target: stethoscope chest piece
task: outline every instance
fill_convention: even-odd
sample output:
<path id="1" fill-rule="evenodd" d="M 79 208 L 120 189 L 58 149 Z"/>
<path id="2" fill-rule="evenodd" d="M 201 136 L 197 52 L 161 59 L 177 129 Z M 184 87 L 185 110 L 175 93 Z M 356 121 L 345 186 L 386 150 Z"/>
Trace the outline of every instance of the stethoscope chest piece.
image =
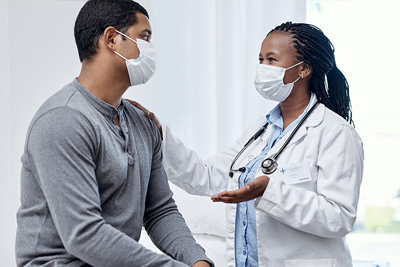
<path id="1" fill-rule="evenodd" d="M 263 161 L 261 165 L 262 172 L 265 174 L 271 174 L 275 172 L 278 166 L 278 164 L 274 157 L 270 158 L 268 158 Z"/>
<path id="2" fill-rule="evenodd" d="M 277 169 L 278 165 L 277 160 L 281 154 L 295 134 L 299 128 L 311 113 L 318 105 L 319 101 L 318 100 L 304 116 L 296 126 L 290 135 L 281 147 L 278 152 L 271 156 L 265 159 L 261 164 L 261 169 L 264 174 L 270 174 L 274 173 Z M 268 121 L 257 133 L 252 136 L 249 140 L 239 152 L 234 159 L 230 167 L 229 177 L 233 177 L 233 172 L 236 171 L 245 172 L 247 168 L 243 167 L 236 170 L 232 168 L 236 161 L 247 147 L 249 147 L 251 143 L 257 139 L 260 135 L 264 133 L 268 125 Z"/>

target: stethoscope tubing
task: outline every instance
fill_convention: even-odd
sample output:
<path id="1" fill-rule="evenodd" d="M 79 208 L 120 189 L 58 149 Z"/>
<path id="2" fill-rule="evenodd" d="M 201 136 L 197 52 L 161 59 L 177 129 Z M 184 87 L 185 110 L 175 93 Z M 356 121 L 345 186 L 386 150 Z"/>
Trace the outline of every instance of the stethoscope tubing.
<path id="1" fill-rule="evenodd" d="M 283 151 L 287 146 L 294 136 L 298 130 L 302 125 L 304 122 L 312 112 L 318 105 L 320 101 L 317 101 L 305 115 L 302 119 L 296 126 L 294 130 L 293 130 L 291 134 L 285 142 L 281 147 L 278 152 L 273 155 L 272 156 L 265 159 L 263 161 L 261 164 L 262 170 L 264 174 L 271 174 L 275 172 L 278 166 L 278 164 L 277 160 Z"/>
<path id="2" fill-rule="evenodd" d="M 273 167 L 273 170 L 271 171 L 264 172 L 264 168 L 262 168 L 263 173 L 268 174 L 270 174 L 276 171 L 278 165 L 277 160 L 278 158 L 289 143 L 294 136 L 295 134 L 304 122 L 312 112 L 318 105 L 320 101 L 317 101 L 305 115 L 302 119 L 296 126 L 289 137 L 281 147 L 278 152 L 273 155 L 273 156 L 263 160 L 261 166 L 263 166 L 264 162 L 270 162 L 269 166 Z M 256 132 L 248 141 L 235 157 L 230 167 L 229 177 L 233 177 L 233 172 L 238 171 L 244 172 L 247 169 L 244 167 L 242 167 L 236 170 L 232 169 L 234 165 L 238 159 L 247 148 L 260 136 L 264 133 L 267 128 L 269 124 L 268 121 L 267 123 L 263 125 L 261 129 Z"/>
<path id="3" fill-rule="evenodd" d="M 246 149 L 260 136 L 262 135 L 267 128 L 269 123 L 267 122 L 266 124 L 253 135 L 239 152 L 234 159 L 230 167 L 229 177 L 233 177 L 233 172 L 235 171 L 239 171 L 244 172 L 243 168 L 240 168 L 236 170 L 233 170 L 233 167 L 237 160 Z"/>

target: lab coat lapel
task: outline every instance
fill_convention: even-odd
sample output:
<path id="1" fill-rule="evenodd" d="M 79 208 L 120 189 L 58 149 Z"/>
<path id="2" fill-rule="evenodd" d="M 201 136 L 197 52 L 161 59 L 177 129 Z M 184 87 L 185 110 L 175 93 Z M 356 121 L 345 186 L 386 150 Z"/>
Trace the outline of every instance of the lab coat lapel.
<path id="1" fill-rule="evenodd" d="M 309 127 L 315 127 L 317 126 L 322 122 L 325 115 L 325 108 L 324 106 L 321 102 L 316 109 L 312 112 L 295 134 L 292 139 L 283 151 L 287 148 L 295 144 L 304 137 L 307 133 Z M 282 146 L 290 136 L 294 129 L 293 129 L 289 132 L 277 143 L 274 146 L 269 152 L 266 157 L 268 157 L 278 152 Z"/>

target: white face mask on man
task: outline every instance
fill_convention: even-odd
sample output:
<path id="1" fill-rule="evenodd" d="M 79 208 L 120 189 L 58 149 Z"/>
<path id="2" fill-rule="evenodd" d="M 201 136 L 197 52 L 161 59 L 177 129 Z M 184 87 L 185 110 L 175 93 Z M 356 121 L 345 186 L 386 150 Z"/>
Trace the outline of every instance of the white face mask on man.
<path id="1" fill-rule="evenodd" d="M 303 61 L 285 69 L 285 68 L 274 66 L 263 64 L 258 64 L 256 68 L 256 78 L 255 76 L 254 84 L 257 90 L 263 97 L 267 99 L 281 102 L 285 100 L 290 94 L 292 90 L 294 83 L 298 81 L 301 77 L 297 78 L 293 83 L 284 84 L 283 79 L 286 71 L 304 62 Z"/>
<path id="2" fill-rule="evenodd" d="M 135 40 L 117 30 L 116 32 L 136 43 L 140 53 L 137 59 L 128 59 L 123 56 L 114 50 L 115 53 L 126 61 L 131 86 L 139 85 L 144 84 L 153 76 L 156 68 L 156 58 L 155 45 L 149 42 L 139 39 Z"/>

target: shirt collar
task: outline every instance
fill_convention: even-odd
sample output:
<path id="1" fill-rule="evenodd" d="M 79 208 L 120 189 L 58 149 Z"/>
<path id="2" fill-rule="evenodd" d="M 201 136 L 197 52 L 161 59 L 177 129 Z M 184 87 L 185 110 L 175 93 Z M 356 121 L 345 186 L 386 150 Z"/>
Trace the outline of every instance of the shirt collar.
<path id="1" fill-rule="evenodd" d="M 273 124 L 277 125 L 278 124 L 283 123 L 282 118 L 281 110 L 280 108 L 280 104 L 277 104 L 266 116 L 267 121 L 269 124 Z M 312 91 L 311 93 L 310 100 L 307 107 L 306 108 L 303 112 L 301 116 L 309 110 L 310 106 L 313 101 L 315 97 L 315 95 Z"/>
<path id="2" fill-rule="evenodd" d="M 283 128 L 283 123 L 281 111 L 280 104 L 279 104 L 273 108 L 266 116 L 267 122 L 271 125 L 275 125 L 281 128 Z"/>
<path id="3" fill-rule="evenodd" d="M 282 130 L 283 128 L 283 120 L 281 112 L 280 104 L 277 104 L 266 116 L 267 122 L 269 123 L 269 127 L 274 126 L 275 126 Z M 300 117 L 304 116 L 307 111 L 312 107 L 310 106 L 316 102 L 316 97 L 314 93 L 312 91 L 311 94 L 309 102 L 306 108 L 303 112 L 299 117 Z M 263 137 L 265 135 L 262 135 L 261 137 L 263 141 L 264 140 Z"/>

